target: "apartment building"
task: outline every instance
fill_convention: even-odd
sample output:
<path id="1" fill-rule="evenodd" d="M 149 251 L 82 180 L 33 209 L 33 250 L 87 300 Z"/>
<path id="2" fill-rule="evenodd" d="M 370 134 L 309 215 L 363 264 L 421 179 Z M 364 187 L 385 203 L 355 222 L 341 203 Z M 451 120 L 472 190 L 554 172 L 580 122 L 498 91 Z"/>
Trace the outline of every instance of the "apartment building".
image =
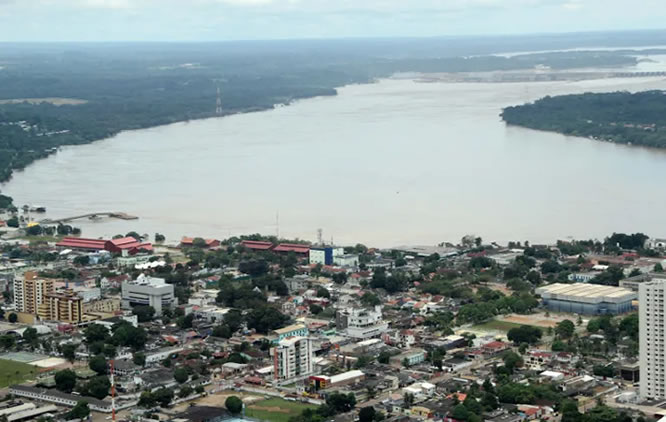
<path id="1" fill-rule="evenodd" d="M 313 374 L 313 359 L 314 353 L 312 341 L 309 337 L 290 337 L 279 341 L 278 345 L 270 350 L 274 361 L 274 380 L 277 385 L 303 379 Z"/>
<path id="2" fill-rule="evenodd" d="M 665 302 L 666 280 L 661 279 L 644 282 L 639 285 L 639 338 L 640 392 L 641 398 L 661 400 L 666 398 L 666 358 L 665 319 L 666 307 Z"/>
<path id="3" fill-rule="evenodd" d="M 39 306 L 45 303 L 47 295 L 54 293 L 55 290 L 54 281 L 50 279 L 41 279 L 37 277 L 37 273 L 31 272 L 25 272 L 23 279 L 14 279 L 14 299 L 17 312 L 33 314 L 38 314 Z"/>
<path id="4" fill-rule="evenodd" d="M 55 293 L 47 295 L 44 303 L 39 306 L 37 313 L 41 320 L 57 321 L 74 324 L 78 324 L 84 320 L 84 315 L 83 302 L 82 298 L 70 291 L 60 293 Z"/>

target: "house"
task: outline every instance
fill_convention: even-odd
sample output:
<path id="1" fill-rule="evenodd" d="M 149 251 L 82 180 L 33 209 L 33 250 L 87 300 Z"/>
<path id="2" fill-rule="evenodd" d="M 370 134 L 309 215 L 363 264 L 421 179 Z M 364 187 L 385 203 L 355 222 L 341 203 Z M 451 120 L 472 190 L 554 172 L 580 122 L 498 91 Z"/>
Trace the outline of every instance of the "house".
<path id="1" fill-rule="evenodd" d="M 465 368 L 471 366 L 474 362 L 461 358 L 453 357 L 442 361 L 442 370 L 449 372 L 456 372 L 460 371 Z"/>
<path id="2" fill-rule="evenodd" d="M 491 356 L 497 356 L 505 351 L 510 349 L 510 344 L 499 341 L 492 341 L 481 346 L 481 348 L 486 355 Z"/>

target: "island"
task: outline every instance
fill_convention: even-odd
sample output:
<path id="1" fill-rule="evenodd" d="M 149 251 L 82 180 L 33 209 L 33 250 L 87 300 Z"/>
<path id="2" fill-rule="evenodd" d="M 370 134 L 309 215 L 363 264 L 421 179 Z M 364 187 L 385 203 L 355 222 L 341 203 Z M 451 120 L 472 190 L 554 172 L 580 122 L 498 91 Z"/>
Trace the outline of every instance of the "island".
<path id="1" fill-rule="evenodd" d="M 662 148 L 666 148 L 666 92 L 658 90 L 634 93 L 624 92 L 600 93 L 588 93 L 573 95 L 547 96 L 532 103 L 505 108 L 501 114 L 502 119 L 508 124 L 539 130 L 551 131 L 567 135 L 584 137 L 617 143 Z"/>

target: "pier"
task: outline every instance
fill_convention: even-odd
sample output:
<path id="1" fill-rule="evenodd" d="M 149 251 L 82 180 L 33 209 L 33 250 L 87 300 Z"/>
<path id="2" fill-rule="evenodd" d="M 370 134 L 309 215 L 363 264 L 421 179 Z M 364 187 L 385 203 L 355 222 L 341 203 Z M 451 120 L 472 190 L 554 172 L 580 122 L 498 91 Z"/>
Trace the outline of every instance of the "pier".
<path id="1" fill-rule="evenodd" d="M 139 217 L 122 212 L 99 212 L 97 213 L 89 213 L 70 217 L 55 219 L 44 219 L 39 221 L 40 224 L 57 224 L 64 223 L 80 219 L 89 218 L 102 217 L 106 216 L 107 217 L 120 219 L 125 220 L 137 220 Z"/>

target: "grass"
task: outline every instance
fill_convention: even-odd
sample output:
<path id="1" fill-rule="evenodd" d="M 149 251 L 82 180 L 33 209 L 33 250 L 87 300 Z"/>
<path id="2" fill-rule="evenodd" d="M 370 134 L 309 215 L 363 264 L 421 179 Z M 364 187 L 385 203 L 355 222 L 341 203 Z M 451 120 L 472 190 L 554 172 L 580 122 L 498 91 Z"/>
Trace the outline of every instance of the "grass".
<path id="1" fill-rule="evenodd" d="M 34 366 L 24 363 L 4 359 L 0 359 L 0 389 L 10 385 L 17 384 L 30 379 L 34 379 L 38 373 L 36 368 Z"/>
<path id="2" fill-rule="evenodd" d="M 519 327 L 527 324 L 522 324 L 505 321 L 496 320 L 492 320 L 482 324 L 476 325 L 471 328 L 473 330 L 490 330 L 503 331 L 508 332 L 510 329 Z"/>
<path id="3" fill-rule="evenodd" d="M 289 401 L 278 398 L 271 398 L 247 406 L 246 411 L 246 416 L 256 419 L 274 422 L 288 422 L 289 418 L 299 415 L 304 409 L 308 408 L 315 409 L 317 406 L 294 401 Z"/>

